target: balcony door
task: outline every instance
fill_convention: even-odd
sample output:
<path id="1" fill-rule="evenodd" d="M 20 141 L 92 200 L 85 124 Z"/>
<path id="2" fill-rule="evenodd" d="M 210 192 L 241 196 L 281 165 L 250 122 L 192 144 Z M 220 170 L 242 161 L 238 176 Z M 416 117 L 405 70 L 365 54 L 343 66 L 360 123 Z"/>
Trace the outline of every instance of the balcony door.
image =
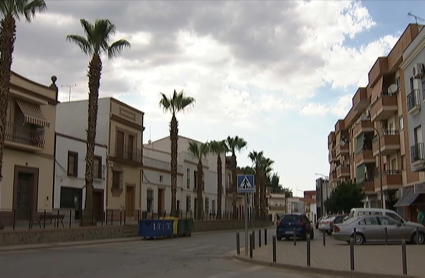
<path id="1" fill-rule="evenodd" d="M 416 145 L 420 143 L 423 143 L 422 132 L 421 126 L 419 126 L 414 129 L 414 144 Z"/>
<path id="2" fill-rule="evenodd" d="M 116 157 L 121 158 L 125 157 L 124 156 L 123 151 L 124 153 L 124 143 L 125 133 L 119 130 L 118 130 L 116 134 Z"/>

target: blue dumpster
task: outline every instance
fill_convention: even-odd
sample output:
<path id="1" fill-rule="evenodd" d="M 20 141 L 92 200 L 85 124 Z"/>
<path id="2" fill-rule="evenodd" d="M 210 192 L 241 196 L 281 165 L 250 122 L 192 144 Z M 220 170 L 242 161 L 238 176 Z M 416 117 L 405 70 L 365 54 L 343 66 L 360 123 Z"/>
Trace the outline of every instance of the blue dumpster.
<path id="1" fill-rule="evenodd" d="M 140 220 L 139 225 L 138 234 L 140 237 L 147 238 L 154 238 L 173 237 L 173 220 L 152 220 L 142 219 L 144 220 Z"/>

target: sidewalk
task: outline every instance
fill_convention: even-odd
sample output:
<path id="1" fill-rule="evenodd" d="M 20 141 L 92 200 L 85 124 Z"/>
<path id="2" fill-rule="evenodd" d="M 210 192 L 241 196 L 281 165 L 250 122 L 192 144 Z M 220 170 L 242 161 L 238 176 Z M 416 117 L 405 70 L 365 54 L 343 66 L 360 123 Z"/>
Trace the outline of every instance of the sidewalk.
<path id="1" fill-rule="evenodd" d="M 258 247 L 258 238 L 255 242 L 256 246 L 253 252 L 253 259 L 245 256 L 244 248 L 241 248 L 241 255 L 234 258 L 245 261 L 276 266 L 301 269 L 301 270 L 333 275 L 337 275 L 343 277 L 425 277 L 425 245 L 414 245 L 408 244 L 406 248 L 407 252 L 407 272 L 408 276 L 403 276 L 401 245 L 368 245 L 354 246 L 354 262 L 355 268 L 354 274 L 350 269 L 350 248 L 348 244 L 344 242 L 337 241 L 326 235 L 326 246 L 323 246 L 321 237 L 311 241 L 311 248 L 310 267 L 307 266 L 307 245 L 306 241 L 297 241 L 295 247 L 293 241 L 278 241 L 276 245 L 276 264 L 271 263 L 273 262 L 271 234 L 267 246 Z"/>

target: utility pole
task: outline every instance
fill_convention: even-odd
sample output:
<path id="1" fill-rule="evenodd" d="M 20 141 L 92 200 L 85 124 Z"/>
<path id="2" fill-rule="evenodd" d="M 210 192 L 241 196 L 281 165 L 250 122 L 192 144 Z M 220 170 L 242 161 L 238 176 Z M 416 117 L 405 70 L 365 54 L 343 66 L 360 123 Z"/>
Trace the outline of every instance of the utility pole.
<path id="1" fill-rule="evenodd" d="M 75 84 L 73 85 L 61 85 L 61 87 L 68 87 L 69 89 L 69 94 L 68 92 L 69 97 L 68 100 L 70 103 L 71 99 L 71 93 L 72 87 L 78 86 Z"/>

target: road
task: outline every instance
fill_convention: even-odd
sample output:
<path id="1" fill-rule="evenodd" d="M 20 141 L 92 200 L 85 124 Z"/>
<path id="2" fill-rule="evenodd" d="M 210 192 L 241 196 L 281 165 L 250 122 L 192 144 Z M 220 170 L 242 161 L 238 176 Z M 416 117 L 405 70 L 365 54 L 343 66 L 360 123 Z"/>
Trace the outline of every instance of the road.
<path id="1" fill-rule="evenodd" d="M 231 254 L 235 247 L 235 233 L 227 232 L 223 233 L 194 234 L 189 238 L 181 238 L 158 240 L 145 240 L 97 245 L 92 245 L 7 252 L 0 252 L 0 271 L 2 277 L 63 278 L 67 277 L 71 278 L 82 277 L 98 278 L 117 277 L 123 278 L 132 277 L 205 277 L 213 278 L 242 277 L 272 277 L 276 276 L 297 278 L 308 277 L 326 277 L 324 276 L 315 276 L 310 273 L 298 273 L 291 271 L 243 263 L 233 260 Z M 244 237 L 241 235 L 242 247 Z M 273 234 L 271 229 L 269 235 Z"/>

